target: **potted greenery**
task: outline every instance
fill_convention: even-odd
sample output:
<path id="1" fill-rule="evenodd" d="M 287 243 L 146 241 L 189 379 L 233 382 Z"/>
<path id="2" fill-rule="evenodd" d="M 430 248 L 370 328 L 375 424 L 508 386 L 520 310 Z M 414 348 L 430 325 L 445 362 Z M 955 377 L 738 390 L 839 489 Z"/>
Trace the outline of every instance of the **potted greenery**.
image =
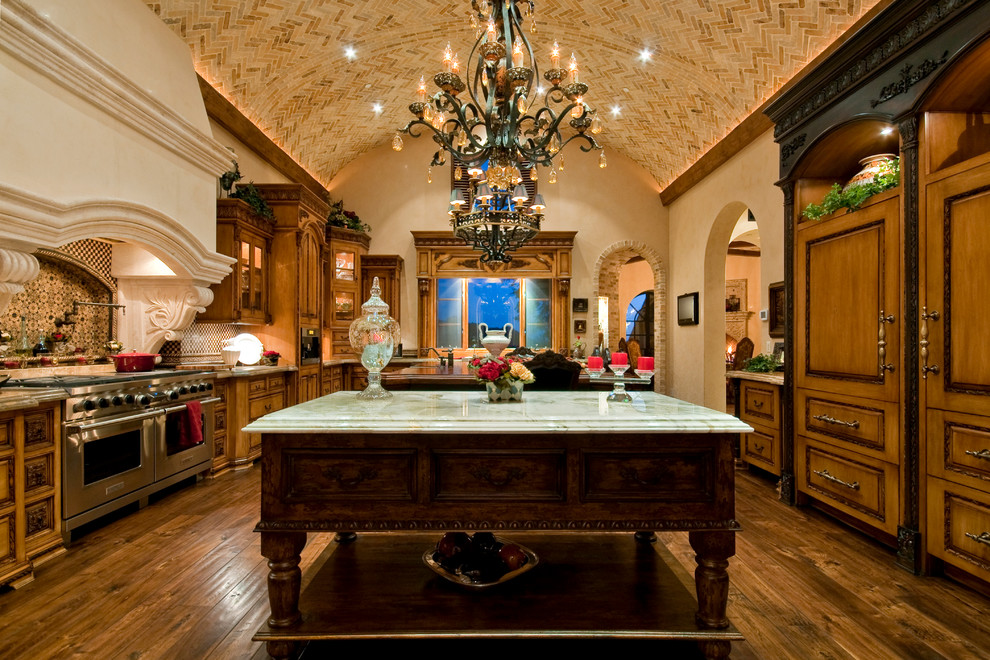
<path id="1" fill-rule="evenodd" d="M 371 229 L 370 225 L 361 222 L 359 218 L 355 212 L 344 210 L 342 200 L 335 202 L 331 202 L 331 207 L 327 219 L 328 225 L 335 227 L 348 229 L 359 232 L 369 232 Z"/>
<path id="2" fill-rule="evenodd" d="M 893 158 L 879 162 L 874 176 L 869 180 L 847 184 L 844 188 L 837 183 L 833 185 L 820 204 L 809 204 L 801 214 L 809 220 L 818 220 L 843 208 L 853 211 L 857 210 L 866 200 L 875 195 L 895 187 L 899 184 L 899 158 Z"/>
<path id="3" fill-rule="evenodd" d="M 260 217 L 273 222 L 275 218 L 274 213 L 270 206 L 253 183 L 238 184 L 235 190 L 233 185 L 242 179 L 237 162 L 233 160 L 233 168 L 222 175 L 219 179 L 221 188 L 231 198 L 240 199 L 249 205 L 254 213 Z"/>

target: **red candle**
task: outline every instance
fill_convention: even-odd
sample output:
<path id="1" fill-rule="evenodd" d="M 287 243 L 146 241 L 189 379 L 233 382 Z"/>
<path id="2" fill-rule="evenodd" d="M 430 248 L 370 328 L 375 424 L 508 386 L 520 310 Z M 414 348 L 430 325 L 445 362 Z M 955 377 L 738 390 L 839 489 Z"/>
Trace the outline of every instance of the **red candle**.
<path id="1" fill-rule="evenodd" d="M 642 356 L 638 358 L 637 370 L 650 371 L 654 370 L 654 358 L 652 357 Z"/>
<path id="2" fill-rule="evenodd" d="M 627 353 L 621 352 L 617 352 L 612 354 L 611 359 L 611 363 L 615 365 L 628 365 L 628 357 Z"/>
<path id="3" fill-rule="evenodd" d="M 589 356 L 587 360 L 587 369 L 603 369 L 603 358 L 599 356 Z"/>

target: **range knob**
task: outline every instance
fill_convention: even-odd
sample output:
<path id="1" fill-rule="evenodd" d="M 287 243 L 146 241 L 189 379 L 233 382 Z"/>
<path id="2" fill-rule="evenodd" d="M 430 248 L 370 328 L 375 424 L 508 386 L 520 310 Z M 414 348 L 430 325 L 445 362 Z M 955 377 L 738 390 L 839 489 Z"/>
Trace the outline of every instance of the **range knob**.
<path id="1" fill-rule="evenodd" d="M 110 406 L 110 399 L 106 397 L 99 397 L 97 400 L 97 405 L 101 408 L 106 408 Z"/>
<path id="2" fill-rule="evenodd" d="M 166 391 L 165 395 L 167 399 L 173 400 L 177 399 L 179 395 L 178 391 L 174 390 L 169 390 L 167 391 Z"/>
<path id="3" fill-rule="evenodd" d="M 91 411 L 96 409 L 97 405 L 96 401 L 92 399 L 85 399 L 82 404 L 82 408 L 87 411 Z"/>
<path id="4" fill-rule="evenodd" d="M 204 386 L 207 391 L 215 389 L 213 383 L 208 383 Z"/>
<path id="5" fill-rule="evenodd" d="M 140 394 L 136 399 L 137 403 L 141 405 L 149 405 L 152 400 L 150 396 L 146 394 Z"/>
<path id="6" fill-rule="evenodd" d="M 120 394 L 116 394 L 111 397 L 110 401 L 111 405 L 116 406 L 114 407 L 123 405 L 124 401 L 124 397 Z"/>
<path id="7" fill-rule="evenodd" d="M 201 383 L 196 386 L 196 391 L 198 392 L 202 392 L 206 391 L 206 385 L 205 383 Z"/>
<path id="8" fill-rule="evenodd" d="M 184 386 L 181 386 L 178 391 L 180 395 L 184 395 L 188 393 L 190 391 L 188 387 Z"/>
<path id="9" fill-rule="evenodd" d="M 128 404 L 133 404 L 135 401 L 135 395 L 132 393 L 127 393 L 124 397 L 124 402 Z"/>

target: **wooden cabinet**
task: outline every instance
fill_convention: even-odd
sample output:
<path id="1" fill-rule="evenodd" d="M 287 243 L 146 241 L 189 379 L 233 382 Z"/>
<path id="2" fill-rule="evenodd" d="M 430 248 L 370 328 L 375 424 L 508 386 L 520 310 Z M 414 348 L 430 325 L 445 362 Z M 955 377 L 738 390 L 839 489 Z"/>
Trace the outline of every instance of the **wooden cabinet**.
<path id="1" fill-rule="evenodd" d="M 233 266 L 231 274 L 218 284 L 211 286 L 215 300 L 196 318 L 201 321 L 254 324 L 261 325 L 272 321 L 269 302 L 271 275 L 271 253 L 274 223 L 255 215 L 246 203 L 238 199 L 219 199 L 217 203 L 217 251 L 238 260 Z"/>
<path id="2" fill-rule="evenodd" d="M 222 399 L 215 407 L 216 425 L 214 438 L 215 452 L 213 467 L 214 474 L 227 469 L 249 467 L 261 454 L 260 435 L 244 433 L 241 429 L 251 422 L 267 414 L 286 407 L 295 401 L 295 374 L 291 372 L 279 372 L 247 377 L 238 377 L 219 380 L 215 387 L 215 395 Z"/>
<path id="3" fill-rule="evenodd" d="M 349 343 L 348 332 L 351 323 L 360 313 L 360 307 L 366 298 L 362 296 L 362 257 L 367 254 L 371 240 L 367 234 L 343 228 L 327 226 L 327 236 L 329 255 L 325 276 L 327 294 L 325 304 L 327 311 L 325 318 L 325 328 L 328 332 L 329 344 L 329 356 L 337 357 L 355 355 Z"/>
<path id="4" fill-rule="evenodd" d="M 272 208 L 276 219 L 272 247 L 273 272 L 272 277 L 272 291 L 276 292 L 271 299 L 272 323 L 256 332 L 266 348 L 278 351 L 286 362 L 303 367 L 310 365 L 315 367 L 315 393 L 319 393 L 321 349 L 320 342 L 324 311 L 324 275 L 327 261 L 326 222 L 329 206 L 306 188 L 297 184 L 258 184 L 257 188 Z M 302 352 L 302 333 L 307 333 L 307 355 Z M 313 388 L 308 387 L 299 393 L 308 397 Z"/>
<path id="5" fill-rule="evenodd" d="M 786 227 L 786 338 L 788 348 L 784 410 L 782 495 L 794 500 L 795 491 L 896 547 L 898 564 L 914 572 L 943 569 L 990 580 L 990 508 L 990 387 L 990 347 L 985 340 L 984 290 L 990 277 L 990 234 L 985 227 L 990 208 L 990 96 L 984 92 L 990 82 L 990 3 L 960 2 L 933 12 L 931 2 L 908 0 L 891 4 L 768 108 L 780 148 L 780 184 L 784 192 Z M 857 171 L 859 159 L 886 152 L 900 157 L 900 187 L 871 197 L 857 209 L 808 222 L 801 213 L 810 202 L 820 202 L 834 182 L 845 183 Z"/>
<path id="6" fill-rule="evenodd" d="M 370 296 L 372 286 L 375 278 L 378 278 L 381 291 L 381 298 L 389 307 L 389 315 L 401 324 L 401 295 L 403 268 L 404 260 L 399 255 L 363 255 L 360 260 L 361 278 L 361 300 L 367 300 Z"/>
<path id="7" fill-rule="evenodd" d="M 0 585 L 20 586 L 32 580 L 35 565 L 64 550 L 61 534 L 60 441 L 60 403 L 20 411 L 0 413 Z"/>
<path id="8" fill-rule="evenodd" d="M 740 460 L 778 476 L 781 472 L 780 454 L 781 450 L 781 436 L 780 427 L 782 416 L 780 408 L 780 391 L 783 384 L 783 377 L 773 374 L 745 374 L 733 371 L 731 376 L 737 380 L 739 387 L 739 394 L 736 398 L 736 416 L 754 428 L 752 433 L 741 435 L 739 448 Z"/>

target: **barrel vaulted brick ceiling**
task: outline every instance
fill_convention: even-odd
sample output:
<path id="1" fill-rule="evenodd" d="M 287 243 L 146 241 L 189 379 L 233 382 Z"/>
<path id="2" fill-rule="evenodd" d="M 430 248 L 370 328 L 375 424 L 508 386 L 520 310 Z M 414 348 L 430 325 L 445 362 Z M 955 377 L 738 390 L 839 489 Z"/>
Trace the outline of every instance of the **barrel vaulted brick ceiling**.
<path id="1" fill-rule="evenodd" d="M 555 38 L 567 56 L 574 51 L 581 65 L 582 80 L 591 86 L 585 99 L 607 118 L 606 131 L 599 138 L 606 149 L 619 151 L 649 170 L 663 189 L 879 1 L 873 0 L 536 0 L 537 35 L 527 34 L 539 59 L 540 73 L 548 67 L 549 48 Z M 390 141 L 396 130 L 409 120 L 408 104 L 415 99 L 416 82 L 441 70 L 441 54 L 448 40 L 464 63 L 475 38 L 468 22 L 469 0 L 146 0 L 146 4 L 189 45 L 198 73 L 325 186 L 343 166 L 365 152 Z M 647 62 L 639 59 L 644 47 L 653 53 Z M 349 46 L 357 53 L 351 62 L 344 53 Z M 611 107 L 620 106 L 622 115 L 612 118 Z M 377 102 L 383 109 L 379 115 L 372 110 Z"/>

